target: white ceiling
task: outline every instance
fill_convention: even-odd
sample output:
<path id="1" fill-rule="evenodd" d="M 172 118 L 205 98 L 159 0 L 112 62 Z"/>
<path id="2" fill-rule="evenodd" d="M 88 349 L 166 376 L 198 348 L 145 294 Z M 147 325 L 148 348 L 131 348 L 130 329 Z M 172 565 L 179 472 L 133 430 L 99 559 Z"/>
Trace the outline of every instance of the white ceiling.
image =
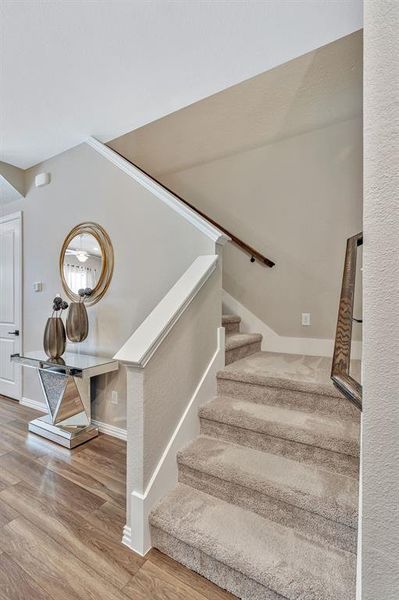
<path id="1" fill-rule="evenodd" d="M 362 25 L 362 0 L 342 0 L 338 2 L 319 0 L 271 0 L 262 2 L 247 0 L 187 0 L 178 2 L 166 0 L 106 0 L 98 1 L 66 0 L 2 0 L 0 7 L 1 98 L 0 102 L 1 160 L 25 168 L 78 144 L 91 135 L 107 141 L 219 91 L 359 29 Z"/>

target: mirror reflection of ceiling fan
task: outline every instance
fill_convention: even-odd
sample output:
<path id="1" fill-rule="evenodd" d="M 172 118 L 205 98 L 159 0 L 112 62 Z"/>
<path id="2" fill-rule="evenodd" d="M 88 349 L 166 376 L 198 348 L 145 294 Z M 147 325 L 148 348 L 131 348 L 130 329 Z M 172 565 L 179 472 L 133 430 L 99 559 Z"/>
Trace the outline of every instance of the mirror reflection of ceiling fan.
<path id="1" fill-rule="evenodd" d="M 79 262 L 83 263 L 87 261 L 89 257 L 89 255 L 87 251 L 81 250 L 75 250 L 67 248 L 66 253 L 66 255 L 71 255 L 76 256 Z"/>

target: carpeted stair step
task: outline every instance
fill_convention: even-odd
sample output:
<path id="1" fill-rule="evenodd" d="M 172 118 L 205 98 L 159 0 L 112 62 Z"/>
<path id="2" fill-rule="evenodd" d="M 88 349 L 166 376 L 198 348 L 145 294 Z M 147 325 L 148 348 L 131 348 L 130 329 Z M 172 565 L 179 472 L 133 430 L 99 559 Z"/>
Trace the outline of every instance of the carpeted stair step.
<path id="1" fill-rule="evenodd" d="M 276 455 L 229 443 L 222 440 L 201 436 L 178 454 L 179 481 L 190 486 L 247 509 L 301 532 L 314 541 L 336 546 L 345 550 L 356 552 L 358 489 L 357 479 L 314 467 Z"/>
<path id="2" fill-rule="evenodd" d="M 329 415 L 301 411 L 283 407 L 256 403 L 232 397 L 219 396 L 199 409 L 201 433 L 213 437 L 221 438 L 235 443 L 276 454 L 317 466 L 322 466 L 343 474 L 353 476 L 358 476 L 359 436 L 359 424 L 352 419 L 342 419 Z"/>
<path id="3" fill-rule="evenodd" d="M 358 409 L 345 399 L 330 380 L 331 358 L 266 352 L 258 352 L 238 360 L 217 373 L 218 394 L 237 397 L 255 402 L 292 407 L 303 410 L 313 411 L 347 417 L 360 418 Z M 360 361 L 352 361 L 352 367 L 356 377 L 360 378 Z"/>
<path id="4" fill-rule="evenodd" d="M 253 512 L 231 504 L 182 484 L 178 485 L 150 515 L 153 545 L 161 551 L 241 598 L 248 600 L 355 600 L 356 557 L 352 553 L 314 543 L 292 529 L 264 518 Z"/>
<path id="5" fill-rule="evenodd" d="M 261 334 L 239 333 L 226 334 L 225 341 L 225 363 L 226 365 L 255 353 L 259 352 L 261 348 L 262 336 Z"/>
<path id="6" fill-rule="evenodd" d="M 240 317 L 236 315 L 230 315 L 224 314 L 226 315 L 222 315 L 222 325 L 225 329 L 225 331 L 226 335 L 232 333 L 239 333 L 241 320 L 241 317 Z"/>

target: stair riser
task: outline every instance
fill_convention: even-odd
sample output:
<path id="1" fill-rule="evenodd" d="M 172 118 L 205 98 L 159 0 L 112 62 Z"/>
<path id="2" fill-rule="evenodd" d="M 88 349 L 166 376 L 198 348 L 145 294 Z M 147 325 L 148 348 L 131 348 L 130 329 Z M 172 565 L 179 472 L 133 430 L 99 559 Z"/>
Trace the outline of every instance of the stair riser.
<path id="1" fill-rule="evenodd" d="M 226 350 L 225 355 L 225 364 L 227 365 L 260 351 L 261 349 L 261 342 L 256 342 L 254 343 L 246 344 L 240 347 L 229 350 Z"/>
<path id="2" fill-rule="evenodd" d="M 266 386 L 237 381 L 218 377 L 217 380 L 217 389 L 218 395 L 234 397 L 262 404 L 273 405 L 277 405 L 290 408 L 294 408 L 298 410 L 313 411 L 323 414 L 336 416 L 346 418 L 352 418 L 359 419 L 359 410 L 348 401 L 334 397 L 317 394 L 306 393 L 298 391 L 280 388 L 274 388 Z"/>
<path id="3" fill-rule="evenodd" d="M 308 538 L 317 543 L 323 543 L 349 552 L 356 553 L 357 537 L 356 529 L 285 502 L 244 486 L 224 480 L 191 468 L 185 465 L 179 465 L 179 482 L 216 497 L 256 513 L 261 516 L 301 532 Z"/>
<path id="4" fill-rule="evenodd" d="M 358 469 L 359 459 L 355 457 L 307 444 L 278 437 L 217 421 L 200 418 L 201 432 L 202 434 L 221 439 L 252 448 L 265 451 L 309 464 L 328 468 L 336 472 L 354 477 L 358 477 Z"/>
<path id="5" fill-rule="evenodd" d="M 286 598 L 280 595 L 222 563 L 201 551 L 170 535 L 157 527 L 151 526 L 151 537 L 153 546 L 165 554 L 206 578 L 222 588 L 230 592 L 243 600 L 286 600 Z"/>
<path id="6" fill-rule="evenodd" d="M 294 442 L 308 446 L 319 448 L 333 452 L 352 456 L 358 458 L 359 454 L 359 440 L 346 436 L 344 430 L 335 432 L 327 435 L 322 431 L 318 430 L 317 427 L 301 426 L 301 424 L 278 422 L 273 419 L 267 420 L 261 420 L 248 414 L 242 415 L 239 410 L 230 414 L 226 415 L 221 412 L 216 411 L 213 413 L 205 408 L 200 411 L 200 417 L 220 423 L 227 423 L 233 426 L 252 432 L 252 431 L 277 438 Z"/>
<path id="7" fill-rule="evenodd" d="M 277 498 L 229 481 L 223 480 L 206 473 L 193 469 L 186 465 L 179 464 L 179 481 L 201 491 L 256 513 L 264 517 L 301 532 L 313 541 L 342 549 L 356 554 L 357 534 L 355 529 L 351 527 L 293 505 Z M 354 520 L 347 517 L 345 520 Z"/>
<path id="8" fill-rule="evenodd" d="M 240 323 L 228 323 L 223 325 L 225 328 L 225 334 L 239 333 L 240 331 Z"/>

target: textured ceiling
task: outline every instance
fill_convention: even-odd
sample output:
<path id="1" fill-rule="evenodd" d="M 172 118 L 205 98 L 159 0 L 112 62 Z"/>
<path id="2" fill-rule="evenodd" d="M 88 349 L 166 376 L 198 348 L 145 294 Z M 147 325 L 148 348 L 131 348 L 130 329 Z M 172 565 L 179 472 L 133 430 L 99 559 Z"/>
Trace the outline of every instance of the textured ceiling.
<path id="1" fill-rule="evenodd" d="M 362 25 L 362 0 L 323 1 L 317 0 L 271 0 L 259 2 L 245 0 L 225 1 L 193 0 L 182 2 L 163 0 L 107 0 L 95 1 L 71 0 L 1 0 L 0 5 L 0 95 L 0 160 L 25 168 L 78 144 L 92 134 L 105 142 L 255 75 L 359 29 Z"/>
<path id="2" fill-rule="evenodd" d="M 335 122 L 347 120 L 361 114 L 362 106 L 362 31 L 359 31 L 196 103 L 112 141 L 109 145 L 154 175 L 177 171 L 280 139 L 323 127 Z"/>

